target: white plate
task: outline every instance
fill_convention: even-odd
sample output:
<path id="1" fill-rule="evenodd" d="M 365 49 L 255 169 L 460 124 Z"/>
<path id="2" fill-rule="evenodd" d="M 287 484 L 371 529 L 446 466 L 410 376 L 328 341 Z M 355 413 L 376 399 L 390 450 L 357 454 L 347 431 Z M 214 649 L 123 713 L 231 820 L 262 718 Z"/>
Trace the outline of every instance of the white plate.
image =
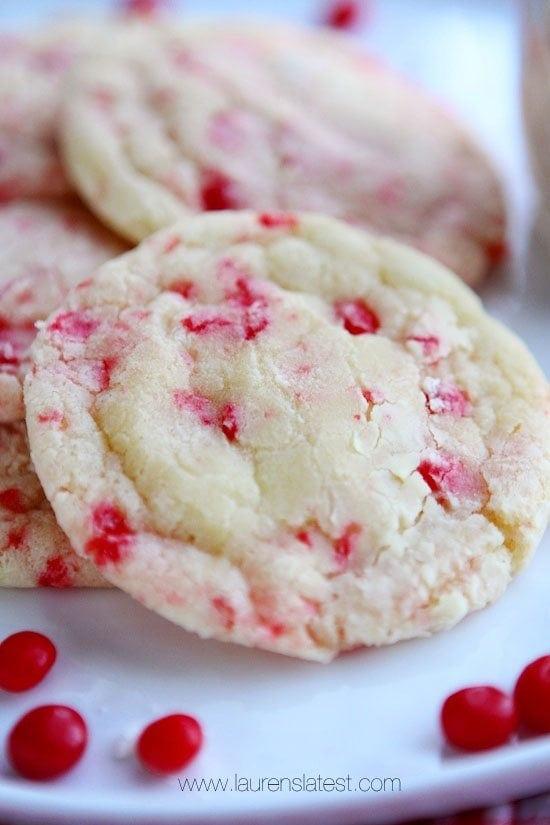
<path id="1" fill-rule="evenodd" d="M 352 653 L 325 667 L 215 643 L 202 642 L 148 612 L 118 592 L 2 592 L 0 596 L 0 637 L 20 628 L 35 628 L 50 634 L 59 647 L 60 660 L 44 684 L 27 695 L 0 697 L 0 730 L 5 731 L 22 712 L 40 703 L 57 702 L 72 704 L 86 715 L 92 732 L 89 752 L 76 770 L 63 780 L 43 785 L 26 783 L 12 776 L 4 762 L 0 767 L 0 818 L 13 822 L 98 823 L 287 823 L 391 821 L 496 802 L 550 789 L 550 737 L 527 741 L 481 756 L 453 756 L 443 751 L 437 729 L 437 712 L 443 696 L 463 684 L 492 682 L 509 689 L 524 663 L 550 650 L 550 543 L 547 539 L 533 564 L 495 607 L 471 617 L 448 634 L 383 650 Z M 530 200 L 517 120 L 516 53 L 511 3 L 485 0 L 385 0 L 369 36 L 373 45 L 451 100 L 463 112 L 495 155 L 506 177 L 514 219 L 514 246 L 522 250 Z M 208 742 L 187 776 L 198 778 L 251 777 L 352 776 L 352 785 L 362 778 L 400 778 L 402 792 L 269 792 L 257 793 L 180 791 L 177 779 L 156 780 L 141 774 L 132 761 L 113 758 L 117 743 L 151 718 L 175 710 L 192 713 L 202 720 Z M 524 336 L 548 370 L 550 364 L 547 329 L 550 286 L 541 254 L 535 250 L 526 270 L 521 265 L 485 289 L 490 307 Z M 246 10 L 248 2 L 186 2 L 190 10 Z M 279 13 L 298 18 L 316 3 L 278 2 Z M 3 0 L 0 20 L 14 20 L 21 11 L 21 0 Z M 33 3 L 27 2 L 23 14 L 32 17 Z M 54 3 L 34 3 L 44 9 Z"/>

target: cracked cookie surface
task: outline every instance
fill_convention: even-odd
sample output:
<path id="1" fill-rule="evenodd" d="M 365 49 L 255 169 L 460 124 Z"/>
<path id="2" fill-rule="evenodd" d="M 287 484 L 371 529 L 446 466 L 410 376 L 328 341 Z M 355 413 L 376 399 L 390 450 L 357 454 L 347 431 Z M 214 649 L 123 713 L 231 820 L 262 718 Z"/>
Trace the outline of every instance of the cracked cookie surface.
<path id="1" fill-rule="evenodd" d="M 261 29 L 250 24 L 207 24 L 154 32 L 137 50 L 79 62 L 66 89 L 62 135 L 65 161 L 73 182 L 96 214 L 134 242 L 186 215 L 209 209 L 306 210 L 324 213 L 403 240 L 443 261 L 470 283 L 476 283 L 504 253 L 504 209 L 502 193 L 489 161 L 462 128 L 411 84 L 335 35 L 274 25 Z"/>
<path id="2" fill-rule="evenodd" d="M 83 289 L 73 290 L 63 307 L 46 321 L 33 347 L 34 366 L 24 385 L 33 461 L 57 517 L 79 555 L 92 560 L 105 577 L 157 612 L 198 634 L 321 661 L 359 645 L 380 645 L 441 630 L 498 598 L 531 554 L 547 522 L 549 484 L 548 388 L 545 380 L 523 343 L 484 313 L 477 298 L 443 267 L 414 251 L 324 217 L 283 213 L 223 213 L 194 217 L 148 238 L 135 250 L 103 266 Z"/>

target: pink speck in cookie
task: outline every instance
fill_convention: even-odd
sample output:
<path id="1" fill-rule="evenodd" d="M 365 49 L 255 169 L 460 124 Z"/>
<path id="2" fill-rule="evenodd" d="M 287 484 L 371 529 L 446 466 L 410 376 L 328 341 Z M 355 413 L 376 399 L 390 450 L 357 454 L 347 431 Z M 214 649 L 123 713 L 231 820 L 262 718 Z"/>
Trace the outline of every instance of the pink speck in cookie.
<path id="1" fill-rule="evenodd" d="M 13 324 L 4 318 L 0 318 L 0 369 L 5 368 L 16 367 L 20 365 L 27 351 L 35 337 L 36 331 L 32 322 L 26 322 L 19 324 Z"/>
<path id="2" fill-rule="evenodd" d="M 92 515 L 92 526 L 93 536 L 86 543 L 85 550 L 88 555 L 92 557 L 99 567 L 109 563 L 116 563 L 123 560 L 135 535 L 124 514 L 117 506 L 107 502 L 96 505 Z"/>
<path id="3" fill-rule="evenodd" d="M 352 522 L 346 526 L 341 536 L 334 541 L 334 553 L 337 563 L 341 566 L 345 566 L 354 550 L 356 546 L 358 538 L 362 530 L 359 524 Z"/>
<path id="4" fill-rule="evenodd" d="M 239 432 L 239 421 L 235 404 L 229 402 L 223 406 L 220 412 L 218 420 L 222 431 L 228 440 L 232 442 L 237 439 Z"/>
<path id="5" fill-rule="evenodd" d="M 168 238 L 164 245 L 163 250 L 163 254 L 167 254 L 171 252 L 179 246 L 181 245 L 181 239 L 175 235 Z"/>
<path id="6" fill-rule="evenodd" d="M 235 186 L 233 181 L 221 172 L 214 170 L 205 170 L 202 175 L 201 196 L 202 208 L 206 211 L 216 211 L 234 209 L 240 208 L 239 201 L 235 194 Z"/>
<path id="7" fill-rule="evenodd" d="M 262 623 L 268 632 L 273 638 L 277 638 L 283 635 L 287 632 L 287 628 L 283 623 L 279 622 L 271 622 L 263 620 Z"/>
<path id="8" fill-rule="evenodd" d="M 218 596 L 212 599 L 212 605 L 218 614 L 225 629 L 229 631 L 233 629 L 236 617 L 235 610 L 229 602 L 222 596 Z"/>
<path id="9" fill-rule="evenodd" d="M 21 490 L 17 488 L 9 488 L 0 492 L 0 507 L 4 508 L 4 509 L 16 514 L 21 514 L 27 512 L 27 507 Z"/>
<path id="10" fill-rule="evenodd" d="M 212 401 L 206 397 L 199 394 L 178 389 L 172 394 L 174 402 L 179 409 L 188 411 L 194 414 L 201 422 L 204 426 L 211 426 L 217 423 L 218 416 L 214 405 Z"/>
<path id="11" fill-rule="evenodd" d="M 335 303 L 334 307 L 337 318 L 341 320 L 345 329 L 352 335 L 369 334 L 373 334 L 377 332 L 380 327 L 380 321 L 377 315 L 366 303 L 363 299 L 356 299 L 352 300 L 342 300 Z"/>
<path id="12" fill-rule="evenodd" d="M 78 341 L 85 341 L 99 328 L 100 322 L 85 312 L 69 311 L 60 314 L 51 322 L 48 328 L 50 332 L 57 332 L 66 337 Z"/>
<path id="13" fill-rule="evenodd" d="M 382 393 L 375 389 L 363 388 L 361 391 L 362 396 L 368 404 L 379 404 L 383 403 L 384 399 Z"/>
<path id="14" fill-rule="evenodd" d="M 41 587 L 66 588 L 71 587 L 73 582 L 71 572 L 65 560 L 62 556 L 55 556 L 48 559 L 46 564 L 39 576 L 37 584 Z"/>
<path id="15" fill-rule="evenodd" d="M 402 202 L 405 191 L 405 181 L 400 178 L 390 178 L 379 186 L 376 191 L 376 198 L 379 203 L 388 208 L 396 207 Z"/>
<path id="16" fill-rule="evenodd" d="M 61 425 L 64 421 L 64 414 L 62 410 L 58 410 L 50 408 L 47 408 L 40 412 L 37 417 L 38 422 L 42 424 L 56 424 Z"/>
<path id="17" fill-rule="evenodd" d="M 261 214 L 258 219 L 261 225 L 266 228 L 272 228 L 293 229 L 298 226 L 298 220 L 296 216 L 290 213 L 270 213 L 266 212 Z"/>
<path id="18" fill-rule="evenodd" d="M 486 484 L 480 472 L 466 464 L 460 459 L 450 456 L 442 456 L 437 461 L 427 460 L 422 461 L 417 469 L 425 482 L 441 504 L 449 504 L 449 496 L 455 496 L 460 499 L 480 501 L 486 496 L 487 490 Z"/>
<path id="19" fill-rule="evenodd" d="M 419 343 L 421 346 L 423 354 L 426 358 L 432 360 L 436 359 L 439 353 L 440 344 L 440 340 L 437 336 L 429 334 L 422 335 L 418 334 L 407 336 L 407 341 L 411 341 Z"/>
<path id="20" fill-rule="evenodd" d="M 93 369 L 95 379 L 96 377 L 97 382 L 98 392 L 105 392 L 110 386 L 112 373 L 118 363 L 118 359 L 115 357 L 108 357 L 103 359 L 95 365 Z"/>
<path id="21" fill-rule="evenodd" d="M 211 143 L 221 149 L 228 152 L 237 152 L 246 144 L 246 133 L 245 122 L 247 114 L 236 109 L 220 111 L 214 114 L 210 122 L 208 133 L 208 137 Z"/>
<path id="22" fill-rule="evenodd" d="M 177 294 L 187 300 L 197 297 L 197 287 L 195 283 L 189 280 L 183 280 L 185 279 L 172 282 L 168 287 L 168 290 Z"/>
<path id="23" fill-rule="evenodd" d="M 471 411 L 471 404 L 466 392 L 460 389 L 455 385 L 449 382 L 445 382 L 438 379 L 428 379 L 425 384 L 424 392 L 426 397 L 426 402 L 429 412 L 433 414 L 448 414 L 458 417 L 463 417 L 468 415 Z"/>

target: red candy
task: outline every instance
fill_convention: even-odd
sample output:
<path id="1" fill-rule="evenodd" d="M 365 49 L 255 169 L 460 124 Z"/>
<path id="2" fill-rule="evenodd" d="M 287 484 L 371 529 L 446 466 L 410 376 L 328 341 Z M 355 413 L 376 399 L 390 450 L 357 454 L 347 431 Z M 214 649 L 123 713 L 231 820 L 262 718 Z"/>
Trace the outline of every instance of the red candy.
<path id="1" fill-rule="evenodd" d="M 86 542 L 85 552 L 92 557 L 97 565 L 101 566 L 110 563 L 116 563 L 123 560 L 134 537 L 134 532 L 129 525 L 125 516 L 118 507 L 109 503 L 102 503 L 95 508 L 92 518 L 94 536 Z"/>
<path id="2" fill-rule="evenodd" d="M 369 334 L 376 333 L 380 326 L 380 320 L 374 311 L 361 299 L 343 300 L 335 303 L 335 309 L 336 315 L 343 323 L 344 328 L 352 335 Z"/>
<path id="3" fill-rule="evenodd" d="M 52 779 L 68 772 L 80 760 L 87 746 L 88 734 L 85 721 L 73 708 L 57 705 L 48 705 L 35 708 L 23 716 L 12 729 L 8 737 L 7 752 L 10 763 L 16 772 L 27 779 L 38 780 Z"/>
<path id="4" fill-rule="evenodd" d="M 183 769 L 197 754 L 201 748 L 203 740 L 203 736 L 200 724 L 192 717 L 181 714 L 173 714 L 154 721 L 145 728 L 139 738 L 136 748 L 136 753 L 143 766 L 154 773 L 163 774 L 175 773 Z"/>
<path id="5" fill-rule="evenodd" d="M 457 748 L 472 752 L 486 750 L 500 746 L 508 742 L 516 729 L 516 717 L 512 698 L 497 688 L 491 686 L 468 687 L 454 693 L 445 700 L 441 712 L 440 720 L 443 733 L 448 743 Z"/>
<path id="6" fill-rule="evenodd" d="M 363 16 L 364 9 L 363 8 L 364 3 L 359 0 L 333 0 L 326 12 L 324 21 L 326 25 L 340 29 L 348 29 L 356 27 Z"/>
<path id="7" fill-rule="evenodd" d="M 515 687 L 514 696 L 516 710 L 520 723 L 533 733 L 550 734 L 550 655 L 546 655 L 530 663 L 523 671 L 518 679 Z"/>
<path id="8" fill-rule="evenodd" d="M 22 692 L 33 688 L 43 680 L 55 662 L 57 653 L 54 644 L 45 635 L 32 631 L 20 631 L 6 638 L 0 645 L 0 688 L 10 692 Z"/>
<path id="9" fill-rule="evenodd" d="M 208 170 L 203 173 L 201 192 L 202 207 L 206 211 L 218 211 L 239 208 L 239 204 L 234 192 L 234 184 L 227 176 L 220 172 L 213 170 Z"/>

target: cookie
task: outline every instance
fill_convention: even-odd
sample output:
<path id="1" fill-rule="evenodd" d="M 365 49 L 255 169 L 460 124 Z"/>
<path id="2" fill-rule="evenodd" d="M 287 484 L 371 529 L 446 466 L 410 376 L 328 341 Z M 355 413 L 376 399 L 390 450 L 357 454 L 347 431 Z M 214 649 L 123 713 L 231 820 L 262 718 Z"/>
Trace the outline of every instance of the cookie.
<path id="1" fill-rule="evenodd" d="M 476 283 L 504 253 L 504 209 L 501 188 L 486 157 L 456 122 L 400 76 L 356 51 L 354 46 L 336 34 L 271 26 L 258 29 L 253 26 L 209 23 L 149 37 L 149 47 L 107 59 L 81 61 L 72 74 L 66 91 L 62 132 L 64 159 L 76 188 L 101 219 L 135 242 L 182 217 L 203 210 L 239 209 L 274 210 L 308 210 L 328 214 L 408 242 L 453 267 L 468 283 Z"/>
<path id="2" fill-rule="evenodd" d="M 141 28 L 141 24 L 133 21 L 122 24 L 112 20 L 67 22 L 24 34 L 0 34 L 0 200 L 25 197 L 46 197 L 66 194 L 72 189 L 60 162 L 57 144 L 57 130 L 63 85 L 68 71 L 78 57 L 111 48 L 118 51 Z"/>
<path id="3" fill-rule="evenodd" d="M 485 314 L 478 299 L 459 280 L 429 258 L 389 240 L 380 239 L 329 218 L 285 213 L 225 212 L 194 217 L 149 238 L 135 250 L 101 267 L 87 287 L 72 292 L 64 306 L 45 322 L 33 348 L 33 367 L 24 384 L 32 459 L 57 517 L 79 555 L 91 559 L 106 578 L 158 613 L 201 635 L 322 661 L 359 645 L 381 645 L 441 630 L 497 599 L 529 558 L 546 524 L 550 476 L 547 383 L 521 341 Z"/>
<path id="4" fill-rule="evenodd" d="M 29 587 L 36 586 L 57 588 L 107 586 L 91 563 L 78 557 L 72 550 L 66 537 L 58 526 L 31 464 L 24 421 L 9 425 L 0 424 L 0 587 Z"/>
<path id="5" fill-rule="evenodd" d="M 63 199 L 50 199 L 39 201 L 13 201 L 0 205 L 0 243 L 2 250 L 2 266 L 0 276 L 0 422 L 11 422 L 23 419 L 22 378 L 28 366 L 28 351 L 35 334 L 35 322 L 48 316 L 61 302 L 69 288 L 83 280 L 100 264 L 125 250 L 124 244 L 101 225 L 75 200 Z"/>

